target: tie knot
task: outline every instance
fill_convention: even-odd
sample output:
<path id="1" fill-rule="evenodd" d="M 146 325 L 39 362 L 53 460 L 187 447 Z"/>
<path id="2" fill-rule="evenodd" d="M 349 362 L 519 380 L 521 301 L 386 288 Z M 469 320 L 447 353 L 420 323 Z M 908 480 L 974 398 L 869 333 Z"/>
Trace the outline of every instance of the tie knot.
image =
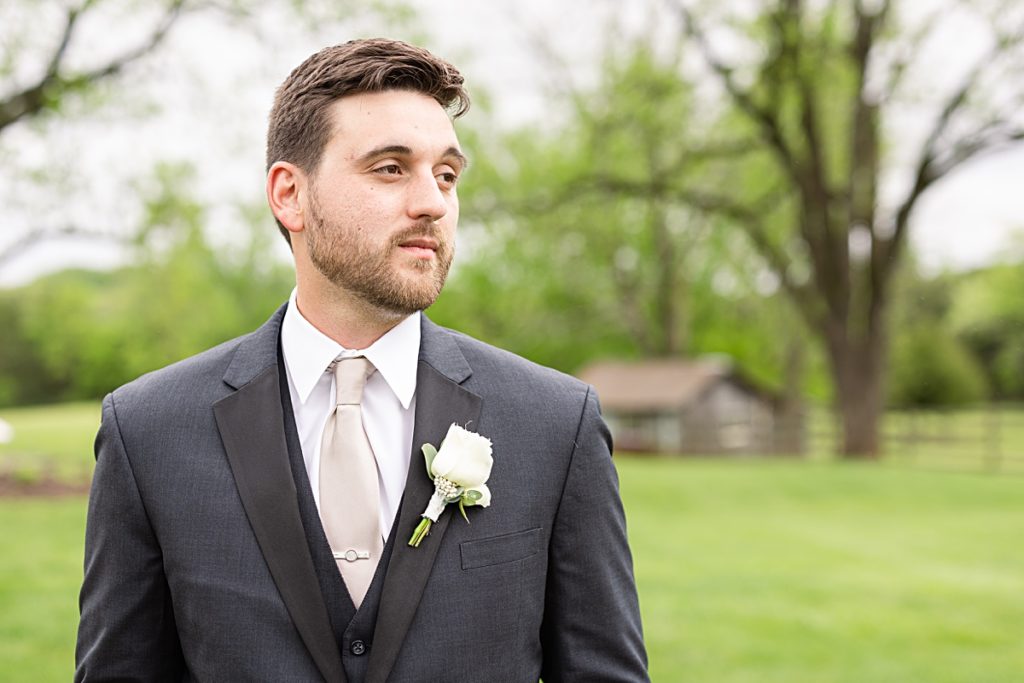
<path id="1" fill-rule="evenodd" d="M 336 386 L 336 405 L 360 405 L 363 391 L 367 379 L 376 369 L 366 357 L 343 358 L 335 363 L 334 371 Z"/>

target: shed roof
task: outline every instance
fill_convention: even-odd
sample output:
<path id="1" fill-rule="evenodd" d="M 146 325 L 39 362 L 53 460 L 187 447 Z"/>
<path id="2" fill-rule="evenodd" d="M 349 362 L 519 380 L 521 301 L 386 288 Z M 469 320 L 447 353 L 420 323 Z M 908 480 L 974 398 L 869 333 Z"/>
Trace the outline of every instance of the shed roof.
<path id="1" fill-rule="evenodd" d="M 642 361 L 604 361 L 591 364 L 583 368 L 578 375 L 583 380 L 596 388 L 603 409 L 634 412 L 683 408 L 700 397 L 706 390 L 717 382 L 727 380 L 754 394 L 743 381 L 734 381 L 728 364 L 715 360 L 658 359 Z"/>

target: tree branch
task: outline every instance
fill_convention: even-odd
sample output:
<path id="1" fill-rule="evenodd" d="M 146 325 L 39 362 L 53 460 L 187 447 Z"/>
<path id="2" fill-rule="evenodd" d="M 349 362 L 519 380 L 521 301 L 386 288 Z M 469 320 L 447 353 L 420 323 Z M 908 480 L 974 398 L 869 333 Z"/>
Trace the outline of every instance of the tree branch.
<path id="1" fill-rule="evenodd" d="M 1000 147 L 1009 146 L 1024 140 L 1024 129 L 1018 129 L 998 131 L 994 127 L 973 136 L 963 139 L 947 154 L 936 160 L 933 173 L 935 180 L 940 179 L 964 163 L 981 154 L 998 150 Z"/>
<path id="2" fill-rule="evenodd" d="M 851 157 L 847 193 L 849 200 L 849 224 L 871 226 L 873 222 L 876 200 L 879 138 L 878 140 L 878 106 L 871 99 L 866 91 L 868 70 L 879 24 L 878 15 L 870 15 L 863 12 L 862 3 L 857 2 L 855 33 L 848 50 L 855 70 L 856 85 L 850 106 L 853 113 L 852 120 Z"/>
<path id="3" fill-rule="evenodd" d="M 835 229 L 831 208 L 834 196 L 828 177 L 826 148 L 822 138 L 821 124 L 816 91 L 805 66 L 804 45 L 805 38 L 799 33 L 802 16 L 801 0 L 783 0 L 774 17 L 782 54 L 787 63 L 799 97 L 800 127 L 806 141 L 807 163 L 805 167 L 796 171 L 803 200 L 805 214 L 801 221 L 802 234 L 811 251 L 819 281 L 832 281 L 845 279 L 847 269 L 846 226 Z M 826 288 L 827 293 L 845 289 L 840 283 Z M 840 306 L 842 301 L 836 300 L 833 304 Z"/>
<path id="4" fill-rule="evenodd" d="M 797 37 L 802 13 L 800 0 L 785 0 L 773 18 L 783 58 L 788 62 L 799 93 L 801 126 L 806 138 L 810 173 L 806 177 L 802 185 L 811 185 L 818 194 L 828 194 L 826 171 L 825 151 L 822 142 L 815 93 L 804 68 L 801 39 Z"/>
<path id="5" fill-rule="evenodd" d="M 81 15 L 92 3 L 87 1 L 80 7 L 69 10 L 61 39 L 48 61 L 47 70 L 37 82 L 0 100 L 0 131 L 23 118 L 37 114 L 48 107 L 51 100 L 90 84 L 115 75 L 128 65 L 152 51 L 163 41 L 170 29 L 180 16 L 186 0 L 172 0 L 162 18 L 146 41 L 99 67 L 76 74 L 62 74 L 62 63 L 73 37 L 76 25 Z"/>
<path id="6" fill-rule="evenodd" d="M 44 80 L 55 77 L 59 72 L 61 63 L 69 45 L 77 23 L 81 11 L 85 6 L 69 9 L 66 20 L 65 27 L 58 45 L 50 59 L 44 76 Z"/>
<path id="7" fill-rule="evenodd" d="M 762 222 L 755 224 L 746 224 L 745 233 L 771 269 L 779 279 L 780 284 L 787 293 L 801 316 L 810 329 L 818 329 L 823 323 L 819 307 L 813 293 L 806 284 L 799 284 L 793 281 L 787 266 L 791 260 L 768 236 Z"/>
<path id="8" fill-rule="evenodd" d="M 881 90 L 878 98 L 880 103 L 890 100 L 898 89 L 907 70 L 914 58 L 920 51 L 920 47 L 925 38 L 932 33 L 939 21 L 947 15 L 948 11 L 946 7 L 940 7 L 928 15 L 918 26 L 900 48 L 900 53 L 896 55 L 889 67 L 885 86 Z"/>
<path id="9" fill-rule="evenodd" d="M 886 259 L 891 260 L 904 241 L 911 213 L 921 195 L 929 186 L 961 163 L 987 148 L 986 144 L 977 145 L 979 141 L 963 146 L 961 150 L 952 154 L 946 161 L 940 164 L 938 147 L 952 120 L 965 104 L 976 83 L 995 57 L 1005 50 L 1008 42 L 1020 42 L 1024 37 L 1024 26 L 1009 37 L 996 41 L 992 48 L 978 60 L 959 86 L 950 96 L 937 117 L 923 146 L 915 168 L 914 183 L 897 211 L 893 236 L 889 243 Z M 1012 140 L 1020 139 L 1011 135 Z"/>
<path id="10" fill-rule="evenodd" d="M 769 195 L 752 204 L 738 202 L 726 196 L 687 188 L 672 187 L 663 183 L 638 182 L 627 179 L 604 176 L 590 179 L 588 187 L 580 186 L 579 190 L 611 192 L 635 197 L 644 196 L 680 202 L 707 214 L 718 215 L 740 224 L 766 262 L 779 278 L 781 285 L 793 299 L 800 312 L 810 326 L 821 325 L 822 319 L 814 293 L 808 286 L 794 282 L 787 269 L 787 264 L 791 261 L 782 250 L 768 235 L 764 219 L 778 204 L 783 195 Z"/>
<path id="11" fill-rule="evenodd" d="M 555 49 L 552 41 L 547 38 L 536 24 L 528 26 L 522 13 L 513 11 L 513 6 L 508 6 L 503 13 L 511 24 L 518 27 L 525 40 L 542 60 L 545 68 L 541 69 L 548 84 L 548 89 L 561 95 L 567 95 L 572 103 L 575 110 L 583 116 L 589 116 L 588 99 L 576 83 L 568 63 Z"/>
<path id="12" fill-rule="evenodd" d="M 752 119 L 779 160 L 783 169 L 797 184 L 800 180 L 793 174 L 798 165 L 794 153 L 784 136 L 777 112 L 763 107 L 756 103 L 750 93 L 741 88 L 736 82 L 732 74 L 732 69 L 719 60 L 709 45 L 704 31 L 699 28 L 691 12 L 682 4 L 682 0 L 676 0 L 670 4 L 681 18 L 685 34 L 693 40 L 701 51 L 704 59 L 718 77 L 724 88 L 739 108 Z"/>

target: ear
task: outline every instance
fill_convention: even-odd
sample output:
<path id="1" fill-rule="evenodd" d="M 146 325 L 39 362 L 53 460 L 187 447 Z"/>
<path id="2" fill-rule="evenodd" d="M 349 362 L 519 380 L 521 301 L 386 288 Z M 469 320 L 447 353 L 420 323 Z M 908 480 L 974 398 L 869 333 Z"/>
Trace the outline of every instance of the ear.
<path id="1" fill-rule="evenodd" d="M 292 233 L 299 233 L 304 229 L 305 225 L 302 203 L 302 195 L 306 192 L 307 184 L 307 178 L 302 169 L 291 163 L 283 161 L 277 161 L 270 168 L 267 175 L 266 191 L 269 205 L 274 215 L 281 224 Z"/>

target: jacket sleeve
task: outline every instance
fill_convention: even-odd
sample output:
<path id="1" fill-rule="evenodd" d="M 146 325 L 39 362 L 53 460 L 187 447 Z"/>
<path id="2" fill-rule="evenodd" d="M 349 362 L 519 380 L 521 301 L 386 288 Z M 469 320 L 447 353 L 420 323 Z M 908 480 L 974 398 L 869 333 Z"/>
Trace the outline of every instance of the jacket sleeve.
<path id="1" fill-rule="evenodd" d="M 630 551 L 628 546 L 624 513 L 619 494 L 617 475 L 611 457 L 611 437 L 600 414 L 597 400 L 592 388 L 587 394 L 559 507 L 552 530 L 542 639 L 543 649 L 542 678 L 546 683 L 578 681 L 595 682 L 627 682 L 648 681 L 647 662 Z"/>
<path id="2" fill-rule="evenodd" d="M 112 394 L 103 401 L 102 421 L 96 441 L 96 464 L 89 501 L 85 543 L 84 579 L 79 602 L 81 615 L 76 648 L 75 682 L 110 681 L 151 681 L 180 679 L 184 668 L 159 544 L 150 523 L 121 433 Z"/>

